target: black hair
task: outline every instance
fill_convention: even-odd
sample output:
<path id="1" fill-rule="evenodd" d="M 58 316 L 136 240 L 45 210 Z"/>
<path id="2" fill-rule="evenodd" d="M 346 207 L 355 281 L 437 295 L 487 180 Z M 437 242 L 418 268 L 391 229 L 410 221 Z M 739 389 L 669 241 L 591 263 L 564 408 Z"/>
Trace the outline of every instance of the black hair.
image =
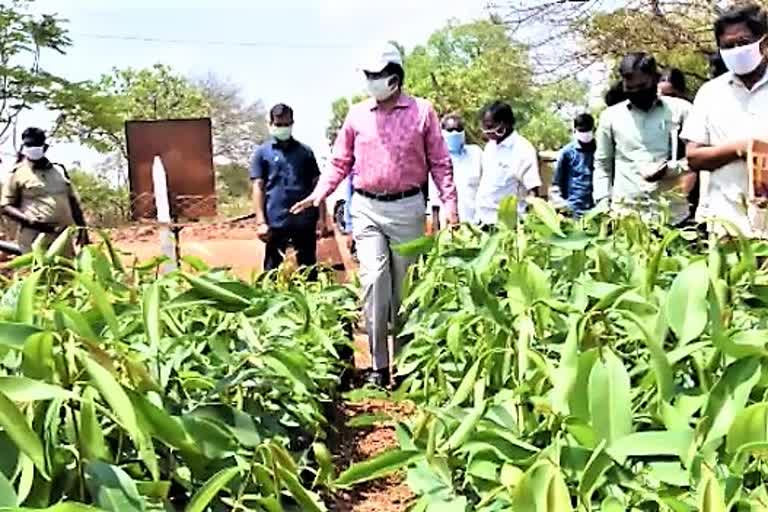
<path id="1" fill-rule="evenodd" d="M 274 122 L 275 118 L 279 117 L 290 116 L 291 119 L 293 119 L 293 109 L 289 106 L 283 103 L 279 103 L 272 107 L 270 111 L 270 122 Z"/>
<path id="2" fill-rule="evenodd" d="M 445 125 L 449 120 L 453 120 L 457 122 L 457 124 L 463 124 L 463 119 L 461 115 L 457 112 L 450 112 L 442 117 L 441 122 L 441 126 Z"/>
<path id="3" fill-rule="evenodd" d="M 635 72 L 639 72 L 658 78 L 659 74 L 657 64 L 655 58 L 651 55 L 645 52 L 632 52 L 625 55 L 622 59 L 619 65 L 619 75 L 625 77 Z"/>
<path id="4" fill-rule="evenodd" d="M 497 100 L 485 107 L 482 114 L 483 117 L 489 113 L 494 122 L 504 124 L 513 129 L 515 128 L 516 120 L 512 107 L 507 103 Z"/>
<path id="5" fill-rule="evenodd" d="M 716 78 L 726 73 L 728 70 L 719 52 L 715 52 L 710 54 L 708 58 L 709 68 L 709 74 L 711 79 Z"/>
<path id="6" fill-rule="evenodd" d="M 670 83 L 678 94 L 684 95 L 688 92 L 685 75 L 679 68 L 669 68 L 662 73 L 660 81 Z"/>
<path id="7" fill-rule="evenodd" d="M 592 131 L 595 126 L 595 121 L 592 115 L 588 113 L 583 113 L 576 116 L 573 123 L 575 128 L 580 131 Z"/>
<path id="8" fill-rule="evenodd" d="M 28 145 L 39 146 L 43 146 L 46 142 L 46 133 L 42 129 L 35 127 L 29 127 L 23 131 L 21 139 L 26 146 L 27 142 L 31 143 Z"/>
<path id="9" fill-rule="evenodd" d="M 605 95 L 604 100 L 606 106 L 610 107 L 626 100 L 627 99 L 624 90 L 622 81 L 617 81 L 611 85 Z"/>
<path id="10" fill-rule="evenodd" d="M 754 35 L 758 37 L 765 36 L 768 32 L 768 13 L 757 4 L 746 4 L 732 7 L 723 12 L 715 22 L 714 29 L 717 44 L 728 26 L 741 23 L 745 24 Z"/>
<path id="11" fill-rule="evenodd" d="M 394 63 L 389 62 L 384 68 L 382 72 L 388 75 L 394 75 L 398 77 L 399 81 L 399 85 L 401 88 L 404 84 L 405 78 L 405 73 L 404 69 L 401 65 Z"/>

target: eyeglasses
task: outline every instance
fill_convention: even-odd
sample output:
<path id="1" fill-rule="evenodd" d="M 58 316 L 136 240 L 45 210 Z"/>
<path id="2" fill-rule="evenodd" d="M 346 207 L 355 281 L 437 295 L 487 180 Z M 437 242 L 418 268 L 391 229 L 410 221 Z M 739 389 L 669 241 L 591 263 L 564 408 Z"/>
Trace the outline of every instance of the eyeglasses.
<path id="1" fill-rule="evenodd" d="M 443 128 L 445 132 L 460 132 L 464 131 L 463 127 L 459 126 L 451 126 L 453 127 Z"/>

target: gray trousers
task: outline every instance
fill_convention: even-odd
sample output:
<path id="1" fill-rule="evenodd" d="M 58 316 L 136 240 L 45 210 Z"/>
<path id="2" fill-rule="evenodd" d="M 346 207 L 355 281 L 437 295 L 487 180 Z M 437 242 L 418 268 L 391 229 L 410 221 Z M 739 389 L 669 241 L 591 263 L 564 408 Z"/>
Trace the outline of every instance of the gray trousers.
<path id="1" fill-rule="evenodd" d="M 390 326 L 397 329 L 397 315 L 400 307 L 402 287 L 408 267 L 414 262 L 413 258 L 406 258 L 391 250 L 392 246 L 411 241 L 424 235 L 424 199 L 422 194 L 396 201 L 382 202 L 355 194 L 351 210 L 353 235 L 360 264 L 360 276 L 373 370 L 388 368 L 390 357 L 388 339 Z"/>

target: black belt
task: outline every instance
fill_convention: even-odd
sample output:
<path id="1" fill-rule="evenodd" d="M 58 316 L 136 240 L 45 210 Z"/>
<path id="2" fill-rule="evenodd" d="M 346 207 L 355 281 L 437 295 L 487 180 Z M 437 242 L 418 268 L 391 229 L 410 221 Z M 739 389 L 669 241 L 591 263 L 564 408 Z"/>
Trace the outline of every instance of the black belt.
<path id="1" fill-rule="evenodd" d="M 383 193 L 374 193 L 359 189 L 354 189 L 354 192 L 368 198 L 384 202 L 391 202 L 415 196 L 423 192 L 421 187 L 416 187 L 402 192 L 382 194 Z"/>

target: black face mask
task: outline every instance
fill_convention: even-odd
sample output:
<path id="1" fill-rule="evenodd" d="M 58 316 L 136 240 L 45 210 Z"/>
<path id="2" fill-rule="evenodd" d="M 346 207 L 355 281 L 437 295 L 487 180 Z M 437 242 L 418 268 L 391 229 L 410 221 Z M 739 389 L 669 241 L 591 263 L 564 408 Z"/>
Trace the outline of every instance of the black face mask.
<path id="1" fill-rule="evenodd" d="M 653 86 L 648 88 L 624 93 L 631 104 L 640 109 L 646 111 L 650 109 L 658 98 L 657 86 Z"/>

